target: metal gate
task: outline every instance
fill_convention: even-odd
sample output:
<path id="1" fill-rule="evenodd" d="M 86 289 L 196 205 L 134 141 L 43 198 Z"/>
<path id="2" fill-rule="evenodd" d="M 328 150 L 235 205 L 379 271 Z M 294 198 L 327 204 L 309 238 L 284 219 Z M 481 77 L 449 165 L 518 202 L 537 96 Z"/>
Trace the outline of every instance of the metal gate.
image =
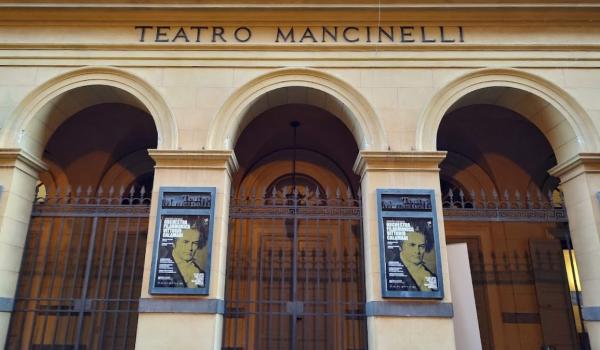
<path id="1" fill-rule="evenodd" d="M 494 340 L 494 320 L 499 320 L 505 327 L 502 335 L 511 341 L 503 340 L 504 346 L 511 349 L 530 349 L 538 340 L 542 348 L 563 349 L 589 349 L 588 341 L 581 316 L 581 303 L 577 278 L 567 279 L 567 273 L 573 276 L 577 274 L 573 258 L 573 252 L 564 200 L 560 192 L 554 190 L 544 194 L 539 191 L 522 190 L 498 192 L 494 190 L 487 192 L 483 189 L 466 191 L 462 189 L 448 188 L 443 200 L 445 226 L 447 243 L 467 243 L 468 252 L 482 345 L 483 350 L 498 348 Z M 496 242 L 504 235 L 503 247 L 496 251 L 482 248 L 482 231 L 492 233 Z M 539 337 L 520 343 L 521 332 L 538 331 Z M 526 232 L 525 239 L 526 245 L 518 245 L 518 235 Z M 545 230 L 545 236 L 535 235 L 541 229 Z M 466 222 L 473 223 L 471 230 L 467 230 Z M 510 242 L 506 235 L 509 231 L 512 235 Z M 463 222 L 453 227 L 452 221 Z"/>
<path id="2" fill-rule="evenodd" d="M 335 196 L 311 191 L 307 188 L 291 191 L 285 188 L 279 192 L 274 187 L 271 193 L 261 196 L 242 194 L 231 200 L 226 281 L 225 320 L 222 349 L 366 349 L 366 327 L 360 199 L 353 199 L 349 190 L 344 199 L 338 190 Z"/>
<path id="3" fill-rule="evenodd" d="M 80 188 L 72 193 L 69 189 L 66 194 L 59 191 L 52 197 L 37 198 L 33 208 L 19 279 L 7 344 L 7 349 L 134 349 L 137 323 L 137 312 L 140 293 L 146 243 L 150 199 L 145 197 L 144 189 L 137 191 L 132 188 L 127 194 L 123 189 L 117 193 L 112 188 L 104 195 L 101 189 L 93 194 L 91 188 L 83 194 Z"/>

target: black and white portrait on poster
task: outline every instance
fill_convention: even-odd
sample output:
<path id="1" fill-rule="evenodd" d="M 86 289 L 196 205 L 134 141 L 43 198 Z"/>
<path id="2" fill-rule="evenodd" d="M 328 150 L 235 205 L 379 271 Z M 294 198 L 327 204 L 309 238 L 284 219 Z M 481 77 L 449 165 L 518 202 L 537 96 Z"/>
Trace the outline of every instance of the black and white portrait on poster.
<path id="1" fill-rule="evenodd" d="M 191 294 L 204 295 L 208 294 L 210 275 L 212 236 L 215 188 L 179 188 L 169 187 L 160 189 L 160 198 L 157 216 L 150 286 L 150 294 Z"/>
<path id="2" fill-rule="evenodd" d="M 387 290 L 392 291 L 437 291 L 438 287 L 437 281 L 435 253 L 433 249 L 433 225 L 431 219 L 422 219 L 409 218 L 405 219 L 384 219 L 385 231 L 385 251 Z"/>
<path id="3" fill-rule="evenodd" d="M 432 190 L 377 190 L 378 200 L 382 281 L 382 293 L 384 297 L 428 298 L 439 299 L 443 297 L 442 279 L 436 215 Z"/>
<path id="4" fill-rule="evenodd" d="M 158 264 L 154 283 L 156 287 L 179 288 L 204 288 L 206 284 L 208 228 L 209 216 L 163 216 L 160 234 Z"/>

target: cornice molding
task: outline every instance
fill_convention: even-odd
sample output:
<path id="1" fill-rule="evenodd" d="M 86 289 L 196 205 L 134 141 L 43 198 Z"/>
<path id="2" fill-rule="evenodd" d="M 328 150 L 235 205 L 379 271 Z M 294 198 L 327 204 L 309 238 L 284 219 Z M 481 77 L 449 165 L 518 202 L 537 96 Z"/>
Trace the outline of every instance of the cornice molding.
<path id="1" fill-rule="evenodd" d="M 550 175 L 560 178 L 562 183 L 569 181 L 584 173 L 600 173 L 600 153 L 580 153 L 555 166 L 548 171 Z"/>
<path id="2" fill-rule="evenodd" d="M 29 2 L 5 1 L 0 0 L 0 19 L 12 23 L 21 23 L 34 22 L 47 24 L 65 22 L 90 23 L 104 23 L 111 26 L 118 22 L 137 23 L 144 21 L 167 23 L 175 21 L 195 22 L 200 21 L 216 21 L 276 23 L 291 22 L 282 20 L 282 13 L 294 12 L 294 21 L 323 21 L 338 16 L 341 22 L 354 21 L 368 21 L 378 23 L 378 14 L 385 12 L 385 21 L 424 22 L 438 23 L 444 21 L 467 23 L 488 23 L 492 21 L 504 21 L 504 23 L 562 23 L 575 20 L 582 25 L 595 25 L 599 18 L 600 3 L 592 1 L 571 2 L 545 1 L 513 2 L 509 3 L 488 1 L 451 3 L 441 1 L 421 3 L 414 1 L 396 1 L 392 3 L 331 1 L 327 3 L 292 1 L 285 3 L 273 1 L 231 1 L 223 3 L 203 1 L 179 1 L 175 2 L 159 1 L 146 2 L 118 1 L 81 1 Z M 97 12 L 102 12 L 104 16 L 99 16 Z"/>
<path id="3" fill-rule="evenodd" d="M 435 151 L 425 152 L 421 151 L 409 152 L 375 151 L 360 151 L 353 167 L 353 171 L 362 177 L 367 172 L 439 172 L 439 163 L 445 159 L 447 151 Z"/>
<path id="4" fill-rule="evenodd" d="M 184 1 L 168 2 L 164 1 L 147 1 L 142 4 L 128 1 L 103 2 L 97 1 L 41 2 L 37 1 L 9 2 L 0 2 L 0 7 L 13 8 L 39 8 L 43 9 L 72 8 L 90 8 L 94 9 L 103 8 L 148 9 L 269 9 L 392 9 L 438 9 L 442 10 L 453 9 L 501 9 L 546 8 L 573 9 L 574 5 L 578 8 L 600 8 L 598 4 L 591 1 L 585 2 L 554 1 L 502 2 L 489 1 L 453 3 L 431 1 L 423 3 L 419 3 L 408 1 L 396 1 L 396 3 L 373 3 L 357 1 L 333 1 L 322 3 L 306 1 L 301 3 L 291 1 L 287 3 L 268 1 L 245 1 L 213 2 L 207 1 L 203 3 Z"/>
<path id="5" fill-rule="evenodd" d="M 151 149 L 147 151 L 156 164 L 155 169 L 194 169 L 217 170 L 224 170 L 231 178 L 239 166 L 234 151 L 230 150 L 164 150 Z"/>
<path id="6" fill-rule="evenodd" d="M 4 168 L 15 167 L 21 170 L 31 176 L 37 178 L 40 171 L 44 171 L 48 169 L 48 166 L 41 160 L 23 149 L 13 148 L 11 149 L 0 149 L 0 168 Z"/>

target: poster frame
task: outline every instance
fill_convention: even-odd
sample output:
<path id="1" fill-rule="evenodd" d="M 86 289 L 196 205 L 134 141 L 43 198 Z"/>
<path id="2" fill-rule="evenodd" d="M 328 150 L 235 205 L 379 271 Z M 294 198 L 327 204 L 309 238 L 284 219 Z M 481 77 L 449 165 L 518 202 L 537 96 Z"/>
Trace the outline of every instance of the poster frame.
<path id="1" fill-rule="evenodd" d="M 210 288 L 211 267 L 212 259 L 212 248 L 214 224 L 214 216 L 216 196 L 216 187 L 183 187 L 161 186 L 159 190 L 159 195 L 157 207 L 156 222 L 154 232 L 154 236 L 152 260 L 151 271 L 149 285 L 149 294 L 156 295 L 208 295 Z M 161 222 L 161 217 L 170 215 L 193 216 L 209 216 L 209 222 L 207 242 L 207 260 L 205 274 L 205 286 L 201 288 L 169 287 L 157 287 L 154 285 L 157 271 L 157 260 L 159 255 L 161 231 L 162 227 Z M 162 204 L 165 193 L 173 193 L 209 193 L 211 197 L 210 208 L 208 209 L 204 208 L 200 209 L 164 208 Z"/>
<path id="2" fill-rule="evenodd" d="M 443 275 L 439 237 L 439 230 L 435 197 L 435 191 L 432 189 L 376 189 L 378 219 L 380 270 L 380 274 L 382 297 L 387 298 L 424 299 L 443 299 L 444 295 Z M 438 285 L 438 291 L 391 291 L 387 289 L 387 281 L 385 249 L 385 234 L 384 219 L 393 218 L 399 218 L 432 219 L 434 244 L 436 267 L 436 274 Z M 385 195 L 428 195 L 431 203 L 431 210 L 385 210 L 382 205 L 382 201 Z"/>

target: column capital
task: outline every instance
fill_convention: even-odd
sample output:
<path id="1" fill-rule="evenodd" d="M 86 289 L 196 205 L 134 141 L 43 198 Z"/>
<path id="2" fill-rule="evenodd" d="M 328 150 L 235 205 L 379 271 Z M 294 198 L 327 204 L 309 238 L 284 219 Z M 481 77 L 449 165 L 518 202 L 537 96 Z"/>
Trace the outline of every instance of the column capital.
<path id="1" fill-rule="evenodd" d="M 42 160 L 22 149 L 16 148 L 9 149 L 0 149 L 0 168 L 10 168 L 15 167 L 29 175 L 37 179 L 39 172 L 47 170 L 48 168 L 46 164 Z"/>
<path id="2" fill-rule="evenodd" d="M 564 183 L 584 173 L 600 173 L 600 153 L 580 153 L 558 164 L 548 171 L 550 175 L 560 178 L 561 182 Z"/>
<path id="3" fill-rule="evenodd" d="M 230 179 L 239 166 L 235 154 L 233 150 L 163 150 L 151 149 L 147 151 L 155 162 L 155 169 L 203 169 L 222 170 L 226 171 Z"/>
<path id="4" fill-rule="evenodd" d="M 367 171 L 390 172 L 439 172 L 439 164 L 446 158 L 447 151 L 413 151 L 409 152 L 387 151 L 360 151 L 354 164 L 353 171 L 362 177 Z"/>

